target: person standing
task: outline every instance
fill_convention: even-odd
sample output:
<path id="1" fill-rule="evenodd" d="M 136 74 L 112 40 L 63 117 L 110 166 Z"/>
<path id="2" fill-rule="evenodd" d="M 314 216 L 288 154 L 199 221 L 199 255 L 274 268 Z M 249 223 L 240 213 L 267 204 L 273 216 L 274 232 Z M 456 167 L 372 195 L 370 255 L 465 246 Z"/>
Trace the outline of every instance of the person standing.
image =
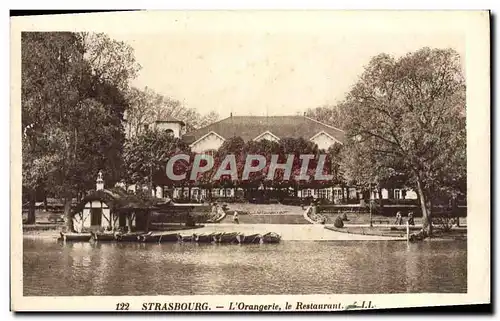
<path id="1" fill-rule="evenodd" d="M 414 220 L 413 212 L 409 212 L 408 215 L 408 224 L 413 226 L 415 225 Z"/>
<path id="2" fill-rule="evenodd" d="M 235 211 L 233 215 L 233 221 L 235 224 L 239 224 L 239 219 L 237 211 Z"/>
<path id="3" fill-rule="evenodd" d="M 396 220 L 394 224 L 397 225 L 401 225 L 402 223 L 402 218 L 401 211 L 397 211 L 396 216 Z"/>

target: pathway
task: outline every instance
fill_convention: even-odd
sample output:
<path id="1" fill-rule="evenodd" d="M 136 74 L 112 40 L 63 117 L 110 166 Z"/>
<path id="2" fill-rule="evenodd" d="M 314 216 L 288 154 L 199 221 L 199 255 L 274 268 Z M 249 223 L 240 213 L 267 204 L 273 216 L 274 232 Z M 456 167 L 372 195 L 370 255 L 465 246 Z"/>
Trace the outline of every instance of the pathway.
<path id="1" fill-rule="evenodd" d="M 308 220 L 305 220 L 302 213 L 298 214 L 244 214 L 238 215 L 240 224 L 309 224 Z M 229 214 L 220 222 L 229 224 L 233 223 L 233 214 Z"/>

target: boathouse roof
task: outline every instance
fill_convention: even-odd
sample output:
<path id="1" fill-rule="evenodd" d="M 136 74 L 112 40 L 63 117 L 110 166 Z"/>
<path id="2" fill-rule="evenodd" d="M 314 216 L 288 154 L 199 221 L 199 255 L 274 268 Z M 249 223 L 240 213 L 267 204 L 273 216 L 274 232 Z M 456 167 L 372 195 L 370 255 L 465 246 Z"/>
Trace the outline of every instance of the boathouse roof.
<path id="1" fill-rule="evenodd" d="M 111 189 L 105 189 L 96 191 L 84 197 L 74 208 L 73 213 L 81 212 L 84 208 L 86 203 L 93 201 L 101 201 L 107 204 L 111 208 L 115 210 L 123 210 L 146 209 L 155 209 L 156 200 L 152 197 L 140 194 L 130 194 L 120 188 L 115 188 Z"/>

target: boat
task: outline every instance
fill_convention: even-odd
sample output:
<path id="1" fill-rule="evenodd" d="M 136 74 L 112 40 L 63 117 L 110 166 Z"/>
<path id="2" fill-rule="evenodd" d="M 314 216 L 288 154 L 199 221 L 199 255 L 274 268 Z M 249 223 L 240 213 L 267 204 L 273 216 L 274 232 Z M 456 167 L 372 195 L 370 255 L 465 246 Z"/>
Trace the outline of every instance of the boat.
<path id="1" fill-rule="evenodd" d="M 160 234 L 159 237 L 160 235 L 159 241 L 160 243 L 165 242 L 177 242 L 179 238 L 179 234 L 177 233 L 171 233 L 169 234 Z"/>
<path id="2" fill-rule="evenodd" d="M 178 242 L 193 242 L 195 237 L 195 234 L 191 235 L 182 235 L 178 234 L 177 236 L 178 238 Z"/>
<path id="3" fill-rule="evenodd" d="M 91 240 L 92 234 L 90 233 L 66 233 L 60 232 L 60 236 L 59 240 L 66 241 L 83 242 L 87 242 Z"/>
<path id="4" fill-rule="evenodd" d="M 281 238 L 279 234 L 272 232 L 268 232 L 270 233 L 267 233 L 262 236 L 261 243 L 279 243 Z"/>
<path id="5" fill-rule="evenodd" d="M 172 242 L 177 242 L 180 236 L 176 233 L 172 233 L 170 234 L 155 234 L 157 235 L 147 234 L 141 235 L 138 237 L 141 242 L 153 243 Z"/>
<path id="6" fill-rule="evenodd" d="M 193 240 L 194 241 L 198 243 L 210 243 L 215 242 L 218 235 L 219 234 L 211 233 L 209 234 L 193 234 L 192 238 Z"/>
<path id="7" fill-rule="evenodd" d="M 241 234 L 237 236 L 237 237 L 240 244 L 259 244 L 261 243 L 262 235 L 258 234 L 254 234 L 248 235 Z"/>
<path id="8" fill-rule="evenodd" d="M 159 243 L 161 235 L 157 235 L 145 234 L 144 235 L 140 235 L 139 234 L 138 239 L 140 242 L 153 243 Z"/>
<path id="9" fill-rule="evenodd" d="M 133 233 L 117 234 L 116 236 L 116 240 L 120 242 L 139 242 L 141 238 L 141 236 L 145 235 L 149 235 L 153 232 L 145 233 L 141 232 L 139 233 Z"/>
<path id="10" fill-rule="evenodd" d="M 241 234 L 240 233 L 234 232 L 230 233 L 224 233 L 220 234 L 216 241 L 217 243 L 230 244 L 239 243 L 239 238 L 237 237 Z"/>
<path id="11" fill-rule="evenodd" d="M 94 241 L 115 241 L 116 239 L 115 233 L 111 233 L 95 232 L 91 232 L 91 236 Z"/>

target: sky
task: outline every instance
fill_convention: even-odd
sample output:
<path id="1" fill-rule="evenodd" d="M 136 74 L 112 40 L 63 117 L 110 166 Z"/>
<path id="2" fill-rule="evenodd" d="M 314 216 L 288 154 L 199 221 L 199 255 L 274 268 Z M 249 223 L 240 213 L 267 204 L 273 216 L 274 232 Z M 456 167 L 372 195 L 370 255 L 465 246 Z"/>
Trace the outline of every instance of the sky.
<path id="1" fill-rule="evenodd" d="M 301 114 L 307 109 L 341 101 L 363 71 L 372 56 L 382 53 L 387 53 L 397 57 L 426 46 L 437 48 L 452 48 L 465 55 L 464 35 L 458 27 L 439 17 L 424 19 L 412 17 L 365 18 L 357 16 L 353 18 L 323 15 L 318 16 L 286 18 L 285 14 L 280 16 L 247 16 L 181 17 L 166 19 L 164 14 L 160 27 L 130 32 L 107 32 L 114 39 L 126 42 L 134 48 L 136 60 L 142 67 L 138 77 L 132 81 L 132 85 L 141 88 L 146 86 L 159 93 L 181 101 L 186 107 L 193 108 L 203 114 L 214 111 L 224 118 L 232 115 L 290 115 Z"/>

